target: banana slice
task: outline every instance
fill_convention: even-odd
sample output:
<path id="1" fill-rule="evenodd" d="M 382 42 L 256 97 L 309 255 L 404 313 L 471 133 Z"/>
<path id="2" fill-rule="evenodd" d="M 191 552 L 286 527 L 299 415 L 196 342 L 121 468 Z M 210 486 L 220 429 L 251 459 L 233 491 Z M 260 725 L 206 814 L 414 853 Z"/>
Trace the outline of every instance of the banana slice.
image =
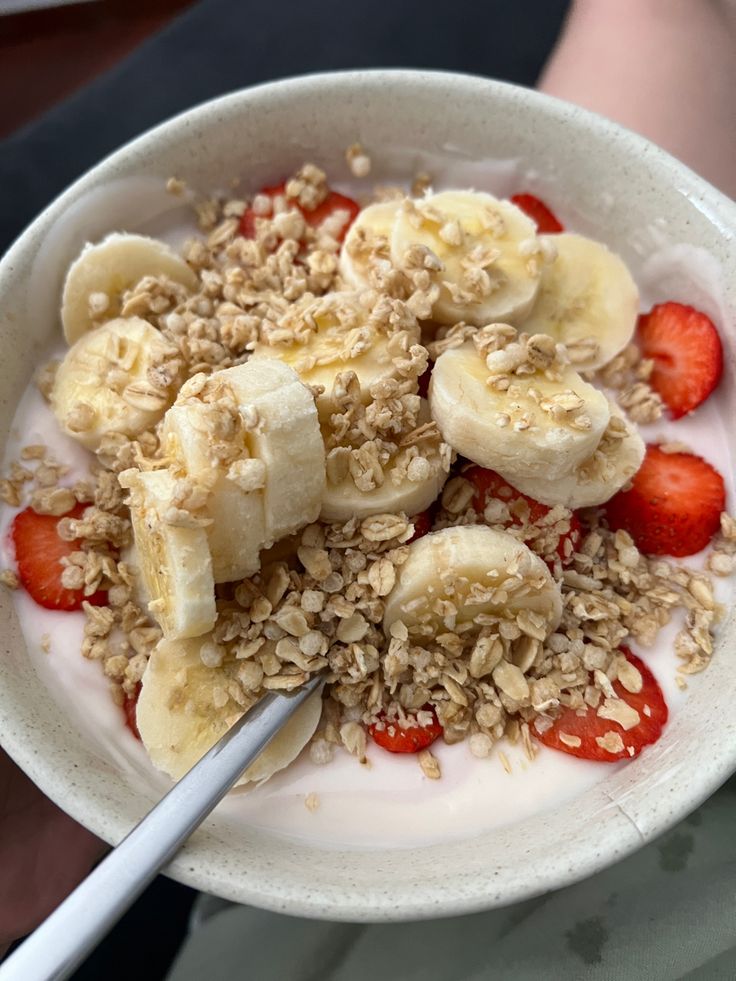
<path id="1" fill-rule="evenodd" d="M 316 397 L 321 420 L 327 421 L 331 413 L 339 411 L 338 396 L 334 389 L 336 377 L 342 372 L 352 371 L 357 374 L 362 399 L 368 402 L 372 384 L 396 376 L 395 359 L 404 357 L 410 346 L 420 341 L 420 327 L 403 302 L 369 290 L 359 292 L 342 291 L 331 293 L 302 305 L 296 304 L 279 325 L 291 335 L 289 342 L 260 343 L 255 347 L 252 359 L 278 359 L 292 367 L 305 384 L 323 386 L 324 392 Z"/>
<path id="2" fill-rule="evenodd" d="M 557 254 L 555 261 L 545 267 L 537 300 L 528 319 L 524 321 L 524 331 L 547 333 L 565 344 L 576 367 L 587 370 L 598 368 L 610 361 L 630 342 L 636 326 L 639 304 L 638 289 L 623 260 L 600 243 L 577 234 L 565 233 L 542 237 L 556 248 Z"/>
<path id="3" fill-rule="evenodd" d="M 120 484 L 130 490 L 130 512 L 139 569 L 144 591 L 152 599 L 147 608 L 157 621 L 166 639 L 197 637 L 211 630 L 215 623 L 216 613 L 212 565 L 206 531 L 201 525 L 171 523 L 187 519 L 174 505 L 176 481 L 168 470 L 148 471 L 129 469 L 119 475 Z"/>
<path id="4" fill-rule="evenodd" d="M 389 636 L 392 624 L 400 620 L 409 628 L 430 625 L 452 629 L 458 624 L 475 620 L 481 613 L 512 620 L 525 611 L 540 615 L 547 634 L 555 629 L 561 618 L 562 604 L 560 591 L 544 562 L 525 545 L 509 535 L 480 524 L 446 528 L 425 536 L 410 544 L 408 558 L 400 568 L 396 584 L 387 598 L 383 624 L 385 633 Z M 448 603 L 457 613 L 447 615 Z"/>
<path id="5" fill-rule="evenodd" d="M 210 637 L 196 640 L 161 641 L 153 652 L 143 677 L 137 708 L 137 725 L 144 745 L 154 765 L 177 781 L 199 760 L 254 702 L 248 705 L 237 680 L 237 671 L 241 663 L 227 658 L 220 667 L 206 667 L 199 652 Z M 322 709 L 321 693 L 317 692 L 303 704 L 252 766 L 246 770 L 237 785 L 253 782 L 262 782 L 292 762 L 308 742 L 318 725 Z M 234 689 L 240 701 L 231 697 Z"/>
<path id="6" fill-rule="evenodd" d="M 495 321 L 521 322 L 529 313 L 537 296 L 544 258 L 534 222 L 511 202 L 498 200 L 487 193 L 468 191 L 445 191 L 417 201 L 406 199 L 396 216 L 391 243 L 391 254 L 395 264 L 403 266 L 407 250 L 416 244 L 427 247 L 439 258 L 444 268 L 439 272 L 440 294 L 432 309 L 432 319 L 444 324 L 454 324 L 460 321 L 479 326 Z"/>
<path id="7" fill-rule="evenodd" d="M 351 226 L 341 248 L 339 263 L 340 274 L 347 284 L 358 288 L 371 286 L 370 270 L 373 264 L 380 261 L 387 265 L 390 261 L 390 247 L 394 223 L 401 203 L 398 199 L 369 205 L 361 211 Z"/>
<path id="8" fill-rule="evenodd" d="M 430 425 L 431 419 L 428 404 L 423 398 L 417 417 L 416 440 L 410 435 L 406 438 L 407 446 L 398 450 L 378 472 L 351 459 L 350 450 L 340 448 L 327 456 L 327 482 L 322 505 L 321 518 L 325 521 L 347 521 L 354 516 L 361 519 L 375 514 L 404 512 L 410 517 L 428 508 L 438 497 L 447 479 L 450 460 L 449 448 L 444 445 L 436 426 Z M 358 482 L 350 469 L 352 462 Z"/>
<path id="9" fill-rule="evenodd" d="M 430 470 L 426 476 L 414 481 L 405 476 L 395 483 L 389 472 L 381 485 L 370 491 L 360 491 L 350 477 L 344 479 L 337 484 L 333 484 L 328 481 L 321 512 L 321 520 L 329 522 L 344 522 L 353 517 L 362 518 L 376 514 L 404 512 L 409 517 L 427 509 L 438 497 L 447 478 L 447 473 L 438 462 L 430 459 Z"/>
<path id="10" fill-rule="evenodd" d="M 140 563 L 137 550 L 134 541 L 120 551 L 120 561 L 127 566 L 132 579 L 132 599 L 138 605 L 140 609 L 146 611 L 152 598 L 148 593 L 142 578 Z"/>
<path id="11" fill-rule="evenodd" d="M 488 382 L 493 379 L 472 342 L 441 354 L 434 365 L 429 390 L 430 408 L 444 438 L 456 451 L 476 463 L 494 469 L 511 482 L 518 476 L 553 480 L 570 473 L 593 453 L 610 419 L 609 402 L 602 393 L 584 381 L 572 368 L 564 367 L 559 371 L 559 380 L 551 380 L 542 371 L 526 375 L 511 375 L 508 390 L 500 391 Z"/>
<path id="12" fill-rule="evenodd" d="M 71 345 L 95 326 L 90 307 L 90 295 L 104 294 L 108 304 L 104 312 L 105 319 L 111 319 L 119 315 L 122 294 L 146 276 L 165 276 L 193 291 L 197 286 L 197 276 L 181 257 L 164 243 L 146 236 L 124 233 L 113 233 L 96 245 L 88 244 L 69 268 L 63 288 L 61 316 L 65 339 Z"/>
<path id="13" fill-rule="evenodd" d="M 514 477 L 514 485 L 519 491 L 549 506 L 562 505 L 571 509 L 595 506 L 606 502 L 635 475 L 642 463 L 645 453 L 645 444 L 633 425 L 615 403 L 611 403 L 611 419 L 595 452 L 569 475 L 550 481 L 546 480 Z"/>
<path id="14" fill-rule="evenodd" d="M 245 443 L 251 457 L 265 465 L 265 480 L 263 490 L 266 536 L 265 547 L 316 520 L 319 514 L 325 487 L 325 452 L 313 395 L 289 366 L 280 361 L 263 359 L 219 371 L 211 376 L 210 384 L 227 386 L 238 403 L 245 426 Z"/>
<path id="15" fill-rule="evenodd" d="M 202 509 L 211 522 L 206 528 L 215 583 L 236 581 L 255 574 L 260 567 L 260 551 L 267 539 L 263 489 L 266 477 L 265 466 L 262 461 L 249 458 L 242 430 L 223 446 L 212 437 L 217 430 L 218 404 L 190 399 L 169 409 L 164 417 L 162 429 L 162 446 L 166 457 L 175 461 L 174 470 L 193 483 L 193 492 L 198 488 L 206 499 Z"/>
<path id="16" fill-rule="evenodd" d="M 51 406 L 62 429 L 93 452 L 105 436 L 111 433 L 121 433 L 133 437 L 156 424 L 173 400 L 177 378 L 166 388 L 155 387 L 148 378 L 149 369 L 173 357 L 176 353 L 158 331 L 142 318 L 132 317 L 115 319 L 84 334 L 67 352 L 57 371 L 51 395 Z"/>

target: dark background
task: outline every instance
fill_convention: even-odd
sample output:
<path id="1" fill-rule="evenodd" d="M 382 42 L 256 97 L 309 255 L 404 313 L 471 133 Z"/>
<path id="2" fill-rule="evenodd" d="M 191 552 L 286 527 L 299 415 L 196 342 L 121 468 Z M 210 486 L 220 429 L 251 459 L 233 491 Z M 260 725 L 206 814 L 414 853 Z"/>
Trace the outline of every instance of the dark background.
<path id="1" fill-rule="evenodd" d="M 247 85 L 305 72 L 366 67 L 413 67 L 463 71 L 533 86 L 560 29 L 568 4 L 567 0 L 457 0 L 434 7 L 416 0 L 356 4 L 353 0 L 312 0 L 301 4 L 283 0 L 200 0 L 101 0 L 92 3 L 31 14 L 0 17 L 0 251 L 4 251 L 35 215 L 75 178 L 133 136 L 198 102 Z M 163 978 L 184 933 L 195 893 L 160 876 L 79 972 L 74 981 L 99 981 L 118 978 L 154 981 Z"/>

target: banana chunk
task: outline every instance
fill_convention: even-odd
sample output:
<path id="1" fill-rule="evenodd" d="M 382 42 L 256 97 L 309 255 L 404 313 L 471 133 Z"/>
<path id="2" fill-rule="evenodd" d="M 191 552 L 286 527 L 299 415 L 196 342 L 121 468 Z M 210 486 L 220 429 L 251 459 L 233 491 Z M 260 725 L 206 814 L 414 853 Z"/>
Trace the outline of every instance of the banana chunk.
<path id="1" fill-rule="evenodd" d="M 205 528 L 191 520 L 188 513 L 176 507 L 176 480 L 167 470 L 145 471 L 130 469 L 119 474 L 120 484 L 130 491 L 129 501 L 136 553 L 144 593 L 151 598 L 148 608 L 159 624 L 165 638 L 170 640 L 200 636 L 213 628 L 216 617 L 214 586 L 211 557 Z"/>
<path id="2" fill-rule="evenodd" d="M 210 385 L 224 385 L 232 394 L 239 407 L 245 430 L 245 442 L 250 458 L 262 462 L 264 469 L 263 500 L 265 513 L 266 547 L 318 518 L 325 488 L 325 452 L 313 395 L 291 367 L 277 360 L 256 360 L 214 373 L 210 378 Z"/>
<path id="3" fill-rule="evenodd" d="M 346 283 L 357 288 L 371 286 L 371 272 L 374 267 L 388 268 L 390 264 L 390 249 L 394 223 L 400 207 L 400 200 L 391 200 L 370 205 L 361 211 L 351 226 L 341 248 L 339 263 L 340 274 Z"/>
<path id="4" fill-rule="evenodd" d="M 543 270 L 539 295 L 528 319 L 524 321 L 524 331 L 547 333 L 565 344 L 575 366 L 587 370 L 601 367 L 615 357 L 631 340 L 637 323 L 639 300 L 638 288 L 623 260 L 601 243 L 577 234 L 564 233 L 543 237 L 557 252 L 556 259 Z"/>
<path id="5" fill-rule="evenodd" d="M 155 328 L 142 318 L 132 317 L 112 320 L 82 335 L 66 354 L 57 370 L 51 395 L 51 406 L 62 429 L 90 450 L 95 451 L 104 437 L 112 433 L 121 433 L 133 437 L 156 424 L 174 399 L 177 378 L 165 388 L 152 385 L 148 375 L 151 368 L 175 359 L 177 353 Z"/>
<path id="6" fill-rule="evenodd" d="M 396 361 L 404 359 L 412 345 L 419 343 L 421 331 L 416 320 L 403 302 L 372 290 L 358 292 L 340 291 L 294 306 L 278 325 L 280 330 L 288 332 L 289 341 L 278 340 L 279 331 L 275 343 L 260 343 L 255 347 L 252 359 L 278 359 L 291 367 L 305 384 L 324 387 L 324 391 L 316 397 L 320 418 L 325 422 L 333 412 L 339 411 L 340 386 L 335 383 L 341 373 L 352 370 L 357 376 L 363 401 L 369 401 L 371 387 L 377 383 L 397 376 Z"/>
<path id="7" fill-rule="evenodd" d="M 570 366 L 561 366 L 552 373 L 531 367 L 531 373 L 492 374 L 487 365 L 496 356 L 506 356 L 510 349 L 491 352 L 485 361 L 472 341 L 442 353 L 434 365 L 429 392 L 430 408 L 445 440 L 458 452 L 474 462 L 497 471 L 512 483 L 515 477 L 536 478 L 553 480 L 570 473 L 594 452 L 609 421 L 610 413 L 608 400 L 601 392 L 586 382 Z"/>
<path id="8" fill-rule="evenodd" d="M 152 597 L 148 593 L 142 578 L 140 563 L 135 543 L 133 542 L 120 551 L 120 562 L 126 565 L 131 581 L 131 598 L 138 605 L 141 610 L 147 610 Z"/>
<path id="9" fill-rule="evenodd" d="M 63 288 L 61 315 L 64 335 L 68 343 L 72 344 L 94 327 L 94 320 L 90 306 L 90 297 L 96 294 L 104 296 L 106 304 L 103 313 L 105 320 L 117 317 L 120 311 L 122 294 L 146 276 L 165 276 L 192 291 L 197 287 L 197 276 L 181 257 L 164 243 L 146 236 L 124 233 L 113 233 L 98 244 L 88 244 L 69 268 Z"/>
<path id="10" fill-rule="evenodd" d="M 514 484 L 519 491 L 549 506 L 562 505 L 571 509 L 596 506 L 605 503 L 635 475 L 644 459 L 645 445 L 637 430 L 615 403 L 611 403 L 611 419 L 594 453 L 570 474 L 553 481 L 518 477 L 514 478 Z"/>
<path id="11" fill-rule="evenodd" d="M 196 640 L 160 641 L 147 665 L 137 706 L 137 725 L 144 745 L 154 765 L 175 780 L 180 779 L 257 700 L 244 692 L 238 680 L 238 669 L 244 665 L 228 655 L 208 636 Z M 319 723 L 322 707 L 321 694 L 317 691 L 297 711 L 258 759 L 242 775 L 237 785 L 264 781 L 293 761 L 311 738 Z M 213 651 L 223 651 L 223 661 L 217 667 L 208 667 L 203 661 Z"/>
<path id="12" fill-rule="evenodd" d="M 327 481 L 320 518 L 325 521 L 347 521 L 353 517 L 362 518 L 377 514 L 405 512 L 410 517 L 428 508 L 438 497 L 447 478 L 451 459 L 451 449 L 444 443 L 436 425 L 432 423 L 427 402 L 422 398 L 416 418 L 416 429 L 399 439 L 399 446 L 383 464 L 378 450 L 372 442 L 353 449 L 342 446 L 333 448 L 327 455 Z"/>
<path id="13" fill-rule="evenodd" d="M 422 457 L 429 464 L 426 473 L 422 470 L 421 475 L 414 479 L 407 475 L 394 480 L 390 471 L 381 484 L 370 491 L 361 491 L 350 476 L 335 484 L 328 481 L 321 511 L 321 519 L 328 522 L 344 522 L 353 517 L 362 518 L 378 514 L 403 512 L 410 517 L 428 508 L 438 497 L 447 478 L 447 472 L 437 459 Z"/>
<path id="14" fill-rule="evenodd" d="M 165 415 L 162 430 L 162 445 L 166 457 L 172 460 L 174 473 L 191 482 L 193 494 L 200 493 L 204 499 L 203 510 L 211 522 L 206 528 L 215 583 L 236 581 L 255 574 L 260 567 L 260 552 L 267 540 L 264 499 L 266 472 L 264 462 L 250 457 L 245 444 L 245 430 L 239 425 L 240 419 L 227 419 L 223 430 L 222 420 L 223 410 L 219 404 L 190 399 L 172 406 Z"/>
<path id="15" fill-rule="evenodd" d="M 469 191 L 445 191 L 419 200 L 405 199 L 395 219 L 391 243 L 391 254 L 395 265 L 406 267 L 413 246 L 420 246 L 430 250 L 442 266 L 436 272 L 439 294 L 432 307 L 432 319 L 443 324 L 454 324 L 460 321 L 479 326 L 498 320 L 518 323 L 528 315 L 537 296 L 545 254 L 536 233 L 536 224 L 509 201 L 501 201 L 486 193 Z"/>
<path id="16" fill-rule="evenodd" d="M 447 528 L 424 536 L 410 545 L 408 557 L 400 568 L 396 584 L 387 598 L 383 624 L 385 633 L 390 636 L 392 625 L 400 620 L 411 630 L 435 631 L 440 628 L 455 630 L 461 624 L 491 617 L 506 620 L 533 615 L 533 623 L 543 639 L 559 625 L 562 608 L 561 594 L 545 563 L 525 545 L 506 533 L 495 531 L 483 525 L 468 525 Z"/>

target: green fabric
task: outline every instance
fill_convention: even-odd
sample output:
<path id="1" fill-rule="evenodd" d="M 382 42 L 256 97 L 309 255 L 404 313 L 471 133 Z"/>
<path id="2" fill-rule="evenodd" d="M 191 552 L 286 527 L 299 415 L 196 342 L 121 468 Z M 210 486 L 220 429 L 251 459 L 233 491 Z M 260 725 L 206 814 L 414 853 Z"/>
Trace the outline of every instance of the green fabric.
<path id="1" fill-rule="evenodd" d="M 507 978 L 583 981 L 698 979 L 736 980 L 736 778 L 672 831 L 615 866 L 579 884 L 503 909 L 464 917 L 396 925 L 352 925 L 306 921 L 201 897 L 200 915 L 169 976 L 169 981 L 227 981 L 244 978 L 266 981 L 480 981 Z"/>

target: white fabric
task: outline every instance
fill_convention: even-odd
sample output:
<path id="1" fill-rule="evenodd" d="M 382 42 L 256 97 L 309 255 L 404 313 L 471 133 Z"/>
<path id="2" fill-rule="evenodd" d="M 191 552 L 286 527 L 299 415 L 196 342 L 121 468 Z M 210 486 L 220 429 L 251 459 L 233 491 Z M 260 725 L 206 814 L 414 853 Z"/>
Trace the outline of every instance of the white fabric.
<path id="1" fill-rule="evenodd" d="M 505 909 L 453 919 L 392 925 L 334 924 L 293 918 L 201 897 L 191 932 L 167 981 L 230 981 L 241 978 L 268 981 L 481 981 L 493 978 L 519 978 L 525 981 L 611 981 L 615 979 L 658 981 L 683 978 L 732 981 L 736 976 L 736 783 L 735 779 L 682 824 L 621 863 L 577 885 Z"/>

